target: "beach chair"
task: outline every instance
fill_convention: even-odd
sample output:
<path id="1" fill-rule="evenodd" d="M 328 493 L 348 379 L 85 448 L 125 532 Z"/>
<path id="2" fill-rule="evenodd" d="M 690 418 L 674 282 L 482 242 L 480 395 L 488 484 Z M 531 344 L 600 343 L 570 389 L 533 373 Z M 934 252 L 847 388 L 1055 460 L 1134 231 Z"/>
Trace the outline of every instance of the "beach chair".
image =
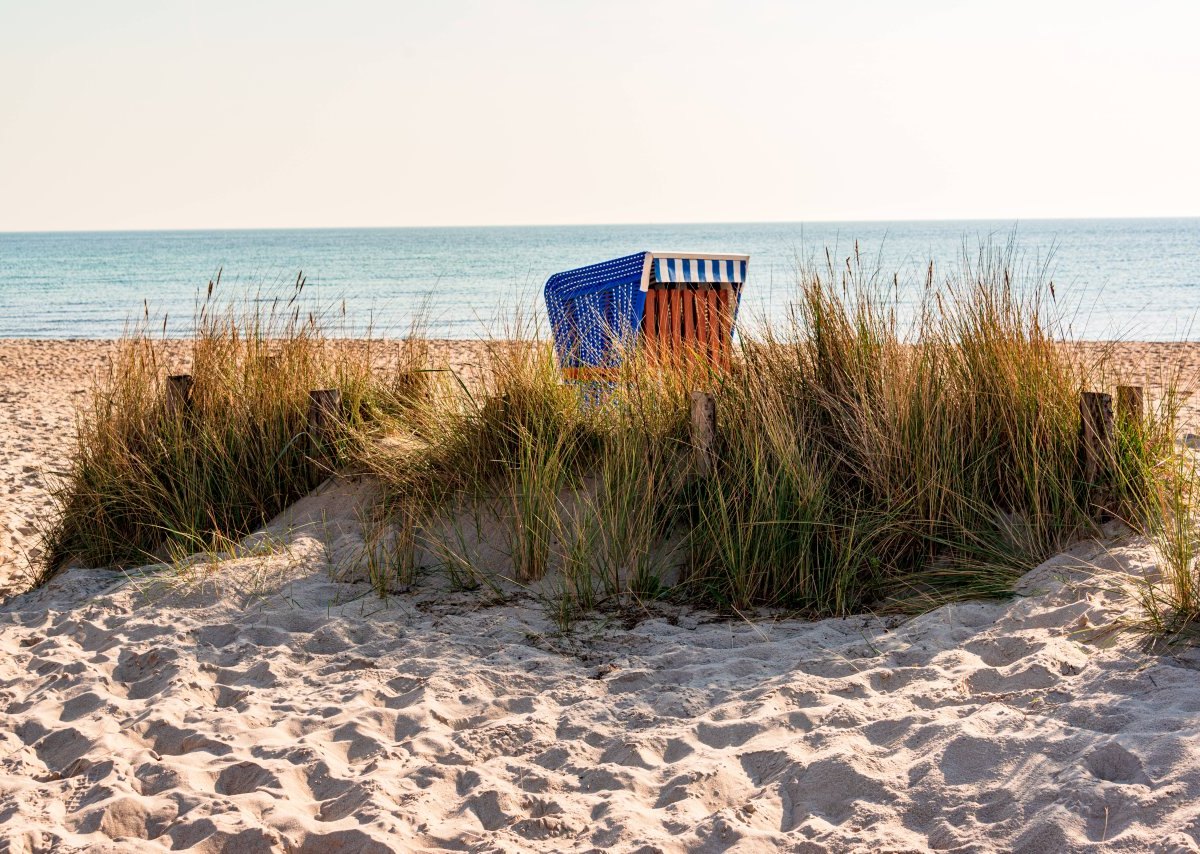
<path id="1" fill-rule="evenodd" d="M 545 297 L 559 365 L 565 380 L 574 382 L 612 384 L 619 374 L 622 356 L 639 346 L 650 359 L 680 368 L 705 367 L 720 370 L 727 369 L 731 360 L 733 327 L 749 260 L 748 255 L 668 252 L 644 252 L 554 274 L 545 285 Z"/>

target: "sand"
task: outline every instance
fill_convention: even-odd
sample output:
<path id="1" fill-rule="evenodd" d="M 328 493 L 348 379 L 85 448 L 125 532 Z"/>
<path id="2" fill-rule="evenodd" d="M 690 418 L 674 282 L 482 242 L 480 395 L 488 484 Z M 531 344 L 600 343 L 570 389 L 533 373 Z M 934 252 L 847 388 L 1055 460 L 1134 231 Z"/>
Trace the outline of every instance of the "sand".
<path id="1" fill-rule="evenodd" d="M 488 604 L 479 595 L 374 597 L 364 585 L 332 582 L 333 570 L 355 551 L 357 484 L 341 482 L 306 500 L 249 542 L 240 555 L 199 555 L 181 573 L 151 566 L 125 577 L 100 570 L 70 570 L 37 592 L 7 597 L 0 611 L 0 832 L 10 851 L 765 851 L 1197 850 L 1200 829 L 1200 653 L 1147 653 L 1135 636 L 1111 630 L 1130 611 L 1119 585 L 1155 569 L 1154 551 L 1137 537 L 1082 544 L 1026 574 L 1014 600 L 945 606 L 916 618 L 732 621 L 665 605 L 643 613 L 596 615 L 562 636 L 536 603 L 516 598 Z M 0 423 L 0 571 L 15 581 L 20 554 L 34 548 L 33 528 L 48 506 L 41 473 L 63 465 L 76 400 L 110 344 L 0 342 L 0 398 L 9 416 Z M 1200 362 L 1200 348 L 1163 352 L 1154 345 L 1124 345 L 1131 366 L 1166 360 Z"/>

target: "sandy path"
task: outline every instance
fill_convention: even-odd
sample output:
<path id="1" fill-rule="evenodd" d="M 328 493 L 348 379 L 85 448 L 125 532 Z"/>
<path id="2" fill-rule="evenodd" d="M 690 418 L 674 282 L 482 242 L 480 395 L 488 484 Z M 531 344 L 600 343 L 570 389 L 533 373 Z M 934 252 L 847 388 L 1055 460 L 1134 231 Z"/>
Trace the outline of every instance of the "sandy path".
<path id="1" fill-rule="evenodd" d="M 1200 655 L 1147 656 L 1129 639 L 1094 632 L 1126 612 L 1115 584 L 1154 565 L 1146 544 L 1086 545 L 1030 573 L 1012 601 L 948 606 L 904 623 L 869 619 L 732 623 L 666 608 L 627 628 L 599 617 L 561 638 L 536 605 L 522 601 L 482 608 L 477 597 L 398 597 L 384 604 L 359 586 L 330 582 L 330 558 L 355 538 L 353 490 L 345 487 L 308 500 L 249 556 L 198 557 L 189 571 L 124 580 L 103 571 L 70 570 L 46 588 L 0 605 L 0 835 L 13 851 L 152 850 L 230 851 L 795 851 L 1198 850 L 1200 824 Z M 48 378 L 74 389 L 87 359 L 68 367 L 53 347 L 30 346 L 23 357 L 5 362 L 0 388 L 22 414 L 5 431 L 0 508 L 18 546 L 31 542 L 18 526 L 45 500 L 23 466 L 59 464 L 71 413 Z M 36 373 L 16 378 L 18 363 Z"/>
<path id="2" fill-rule="evenodd" d="M 105 573 L 72 571 L 35 595 L 17 598 L 0 613 L 0 702 L 7 724 L 0 738 L 0 820 L 20 850 L 76 851 L 107 840 L 202 852 L 448 850 L 499 851 L 1022 850 L 1193 850 L 1200 827 L 1200 658 L 1147 658 L 1127 643 L 1089 643 L 1083 631 L 1120 615 L 1124 602 L 1105 588 L 1117 573 L 1149 566 L 1151 555 L 1138 544 L 1056 560 L 1026 578 L 1027 599 L 942 608 L 899 626 L 871 619 L 727 623 L 684 612 L 653 617 L 628 630 L 596 620 L 561 639 L 532 604 L 480 608 L 477 601 L 345 600 L 360 590 L 330 582 L 326 548 L 314 532 L 299 532 L 268 554 L 197 566 L 192 580 L 116 584 Z M 1102 574 L 1091 584 L 1082 559 L 1091 559 Z"/>

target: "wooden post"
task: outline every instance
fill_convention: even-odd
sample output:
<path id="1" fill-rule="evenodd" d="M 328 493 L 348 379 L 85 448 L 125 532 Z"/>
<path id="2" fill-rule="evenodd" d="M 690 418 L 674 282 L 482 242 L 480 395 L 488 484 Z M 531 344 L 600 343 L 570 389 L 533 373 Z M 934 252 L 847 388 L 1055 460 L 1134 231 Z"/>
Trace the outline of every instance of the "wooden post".
<path id="1" fill-rule="evenodd" d="M 1142 386 L 1129 386 L 1119 385 L 1117 389 L 1117 416 L 1119 423 L 1129 427 L 1135 427 L 1140 426 L 1144 418 L 1144 391 Z"/>
<path id="2" fill-rule="evenodd" d="M 711 475 L 715 467 L 718 434 L 717 427 L 715 399 L 709 393 L 694 391 L 691 395 L 691 440 L 696 456 L 698 471 L 705 476 Z"/>
<path id="3" fill-rule="evenodd" d="M 310 434 L 319 446 L 327 444 L 332 437 L 342 418 L 342 403 L 340 389 L 321 389 L 309 391 L 308 427 Z"/>
<path id="4" fill-rule="evenodd" d="M 169 415 L 173 417 L 181 416 L 190 410 L 192 402 L 193 377 L 189 374 L 168 375 L 166 390 L 166 409 Z"/>
<path id="5" fill-rule="evenodd" d="M 1096 392 L 1083 392 L 1080 399 L 1081 424 L 1080 441 L 1080 453 L 1084 478 L 1091 490 L 1093 503 L 1104 509 L 1110 509 L 1111 497 L 1109 489 L 1115 456 L 1114 442 L 1115 437 L 1112 395 Z"/>
<path id="6" fill-rule="evenodd" d="M 412 403 L 424 396 L 425 388 L 425 376 L 422 372 L 407 370 L 396 373 L 394 388 L 398 398 L 407 403 Z"/>

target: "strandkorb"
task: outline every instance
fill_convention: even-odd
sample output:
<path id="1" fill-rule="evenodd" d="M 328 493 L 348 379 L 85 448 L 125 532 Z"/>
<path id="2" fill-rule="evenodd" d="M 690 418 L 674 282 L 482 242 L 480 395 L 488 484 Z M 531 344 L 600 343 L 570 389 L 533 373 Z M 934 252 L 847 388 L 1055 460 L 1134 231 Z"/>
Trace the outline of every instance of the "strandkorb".
<path id="1" fill-rule="evenodd" d="M 555 274 L 546 282 L 545 297 L 559 364 L 565 379 L 581 381 L 612 380 L 619 366 L 621 355 L 634 345 L 646 346 L 657 356 L 682 361 L 705 361 L 718 367 L 727 361 L 742 286 L 746 279 L 749 256 L 743 254 L 647 251 Z"/>

